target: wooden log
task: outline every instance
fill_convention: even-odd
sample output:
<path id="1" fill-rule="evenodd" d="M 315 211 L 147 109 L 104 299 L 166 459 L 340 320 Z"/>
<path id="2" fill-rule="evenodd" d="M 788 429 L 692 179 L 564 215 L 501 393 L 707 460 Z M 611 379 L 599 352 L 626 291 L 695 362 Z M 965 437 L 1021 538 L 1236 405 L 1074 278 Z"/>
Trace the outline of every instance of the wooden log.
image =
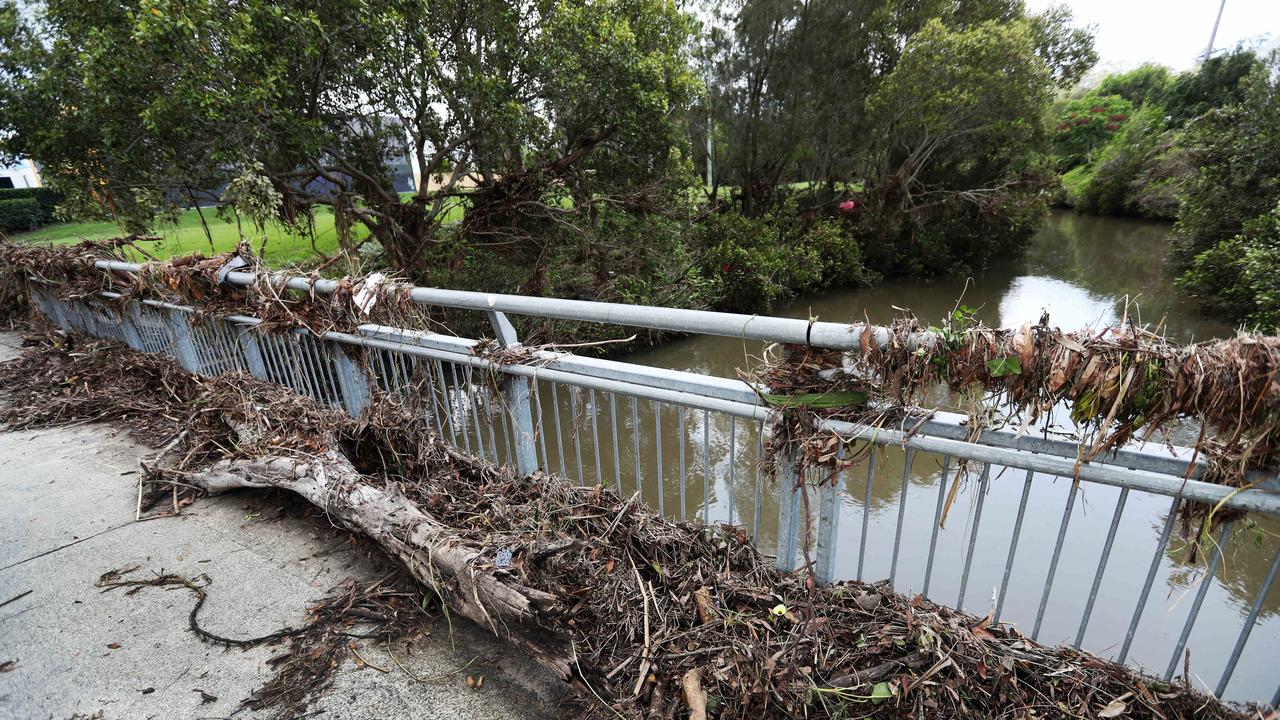
<path id="1" fill-rule="evenodd" d="M 559 611 L 558 600 L 554 595 L 522 585 L 509 575 L 495 571 L 491 557 L 496 550 L 477 546 L 464 540 L 405 496 L 396 485 L 376 485 L 360 474 L 345 457 L 331 449 L 320 455 L 305 457 L 273 456 L 242 460 L 224 460 L 187 478 L 188 482 L 212 494 L 243 488 L 279 488 L 299 494 L 345 528 L 370 538 L 399 561 L 420 581 L 436 591 L 451 610 L 491 630 L 498 636 L 514 644 L 561 679 L 575 685 L 575 660 L 568 637 L 555 630 L 554 618 Z"/>

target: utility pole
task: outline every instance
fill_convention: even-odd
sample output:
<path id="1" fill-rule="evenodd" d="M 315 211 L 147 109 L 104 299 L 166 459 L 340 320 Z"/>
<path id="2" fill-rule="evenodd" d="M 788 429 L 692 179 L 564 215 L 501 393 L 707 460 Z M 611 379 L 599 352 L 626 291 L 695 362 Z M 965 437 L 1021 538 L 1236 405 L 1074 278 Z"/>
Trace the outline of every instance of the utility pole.
<path id="1" fill-rule="evenodd" d="M 714 186 L 713 166 L 714 146 L 714 141 L 713 137 L 714 131 L 714 124 L 710 110 L 707 117 L 706 140 L 706 151 L 707 155 L 706 162 L 706 183 L 709 189 Z"/>
<path id="2" fill-rule="evenodd" d="M 1225 5 L 1226 0 L 1221 0 L 1219 8 L 1205 53 L 1202 61 L 1207 61 L 1211 56 L 1213 52 L 1215 44 L 1216 36 Z"/>

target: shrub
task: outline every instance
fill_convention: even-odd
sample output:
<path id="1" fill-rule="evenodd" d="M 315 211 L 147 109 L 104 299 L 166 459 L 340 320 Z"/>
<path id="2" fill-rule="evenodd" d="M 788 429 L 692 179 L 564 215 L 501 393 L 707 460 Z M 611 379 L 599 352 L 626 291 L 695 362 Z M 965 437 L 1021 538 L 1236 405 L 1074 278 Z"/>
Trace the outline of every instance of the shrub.
<path id="1" fill-rule="evenodd" d="M 1187 165 L 1194 169 L 1187 180 L 1169 258 L 1175 270 L 1186 271 L 1200 254 L 1241 233 L 1246 223 L 1271 211 L 1280 199 L 1280 61 L 1275 61 L 1273 68 L 1261 67 L 1242 84 L 1246 99 L 1238 105 L 1211 110 L 1188 124 L 1183 134 Z"/>
<path id="2" fill-rule="evenodd" d="M 1240 234 L 1219 242 L 1213 247 L 1197 255 L 1191 267 L 1177 282 L 1200 298 L 1202 302 L 1215 311 L 1259 327 L 1264 332 L 1274 331 L 1280 324 L 1280 274 L 1275 271 L 1280 265 L 1280 202 L 1273 210 L 1246 222 Z"/>
<path id="3" fill-rule="evenodd" d="M 719 300 L 716 304 L 721 309 L 748 312 L 767 311 L 779 300 L 801 292 L 833 285 L 867 285 L 873 276 L 864 265 L 860 246 L 852 231 L 839 221 L 798 211 L 796 199 L 790 199 L 763 218 L 749 218 L 733 211 L 711 215 L 698 229 L 696 242 L 702 249 L 702 271 L 719 284 Z"/>
<path id="4" fill-rule="evenodd" d="M 1076 206 L 1083 211 L 1096 214 L 1171 217 L 1170 212 L 1176 210 L 1176 201 L 1171 205 L 1165 198 L 1173 188 L 1163 186 L 1179 181 L 1179 177 L 1160 177 L 1174 166 L 1160 164 L 1161 154 L 1168 149 L 1165 139 L 1165 114 L 1162 108 L 1149 104 L 1134 115 L 1131 121 L 1099 152 L 1088 180 L 1077 187 L 1075 194 Z"/>
<path id="5" fill-rule="evenodd" d="M 40 226 L 43 213 L 40 204 L 36 199 L 28 197 L 26 198 L 0 199 L 0 231 L 8 233 L 28 231 Z"/>
<path id="6" fill-rule="evenodd" d="M 759 218 L 750 218 L 735 212 L 710 215 L 701 229 L 701 243 L 704 248 L 703 265 L 706 275 L 719 279 L 720 299 L 718 305 L 724 309 L 746 311 L 767 310 L 779 299 L 798 288 L 816 284 L 821 275 L 820 261 L 816 254 L 801 247 L 792 247 L 775 221 L 776 215 Z"/>
<path id="7" fill-rule="evenodd" d="M 34 199 L 40 207 L 40 217 L 37 225 L 43 225 L 52 222 L 56 219 L 56 207 L 64 201 L 63 193 L 47 188 L 0 188 L 0 201 L 18 199 Z"/>

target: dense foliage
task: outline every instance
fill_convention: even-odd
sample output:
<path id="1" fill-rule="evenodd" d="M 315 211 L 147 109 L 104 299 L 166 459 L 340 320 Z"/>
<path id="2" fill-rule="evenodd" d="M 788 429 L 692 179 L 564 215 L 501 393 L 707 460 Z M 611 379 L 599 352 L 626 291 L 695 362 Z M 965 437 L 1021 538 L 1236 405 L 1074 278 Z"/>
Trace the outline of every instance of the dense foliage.
<path id="1" fill-rule="evenodd" d="M 798 194 L 805 197 L 800 207 L 841 217 L 857 239 L 870 269 L 883 275 L 954 272 L 982 266 L 990 257 L 1016 245 L 1037 222 L 1048 142 L 1039 115 L 1053 87 L 1073 84 L 1094 61 L 1091 36 L 1071 27 L 1069 14 L 1060 8 L 1032 16 L 1018 0 L 904 2 L 889 0 L 852 4 L 835 0 L 795 3 L 776 0 L 741 0 L 720 5 L 701 55 L 710 86 L 705 111 L 714 119 L 712 201 L 723 202 L 720 185 L 731 187 L 726 204 L 749 217 L 767 215 Z M 696 157 L 708 143 L 695 141 Z"/>
<path id="2" fill-rule="evenodd" d="M 137 3 L 60 0 L 20 11 L 11 3 L 0 10 L 0 153 L 40 161 L 67 215 L 114 219 L 125 231 L 144 231 L 183 206 L 212 203 L 253 241 L 270 222 L 306 235 L 318 206 L 331 209 L 341 252 L 319 262 L 330 273 L 380 263 L 417 281 L 443 286 L 759 312 L 786 295 L 828 285 L 867 283 L 881 276 L 965 272 L 1016 248 L 1042 217 L 1052 161 L 1042 110 L 1054 88 L 1072 86 L 1095 61 L 1091 39 L 1061 7 L 1031 15 L 1020 0 L 812 0 L 709 0 L 688 9 L 671 0 L 490 0 L 461 4 L 437 0 L 143 0 Z M 407 159 L 421 178 L 414 192 L 397 192 L 395 166 Z M 713 167 L 705 194 L 697 183 L 706 165 Z"/>
<path id="3" fill-rule="evenodd" d="M 1120 97 L 1138 108 L 1114 130 L 1105 142 L 1071 155 L 1059 148 L 1060 168 L 1070 170 L 1063 176 L 1068 202 L 1083 212 L 1113 215 L 1133 215 L 1177 220 L 1168 260 L 1182 285 L 1212 310 L 1234 320 L 1274 328 L 1280 316 L 1280 298 L 1273 279 L 1277 260 L 1276 209 L 1280 196 L 1280 57 L 1263 58 L 1239 47 L 1174 77 L 1154 65 L 1105 78 L 1098 86 L 1055 108 L 1057 112 Z"/>

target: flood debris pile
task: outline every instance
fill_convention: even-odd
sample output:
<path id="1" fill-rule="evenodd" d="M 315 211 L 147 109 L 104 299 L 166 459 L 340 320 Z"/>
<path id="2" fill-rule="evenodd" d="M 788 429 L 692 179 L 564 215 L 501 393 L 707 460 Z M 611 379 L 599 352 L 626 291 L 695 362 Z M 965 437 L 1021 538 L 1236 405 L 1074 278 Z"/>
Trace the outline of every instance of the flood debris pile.
<path id="1" fill-rule="evenodd" d="M 575 691 L 574 713 L 586 718 L 833 718 L 838 717 L 923 718 L 1057 717 L 1240 718 L 1249 717 L 1180 683 L 1167 684 L 1074 649 L 1041 646 L 1006 626 L 895 593 L 884 585 L 849 582 L 819 588 L 806 573 L 782 574 L 757 553 L 741 529 L 727 526 L 707 527 L 664 519 L 610 488 L 583 487 L 540 473 L 522 476 L 439 442 L 412 407 L 375 398 L 369 413 L 359 420 L 244 376 L 193 377 L 166 359 L 100 344 L 45 349 L 0 367 L 0 391 L 11 397 L 4 420 L 26 427 L 146 413 L 174 420 L 167 440 L 158 424 L 152 442 L 163 449 L 147 482 L 162 493 L 220 492 L 241 487 L 275 487 L 296 493 L 325 511 L 334 522 L 369 537 L 442 598 L 449 610 L 489 628 L 559 676 Z M 130 375 L 129 384 L 112 383 L 108 377 Z"/>
<path id="2" fill-rule="evenodd" d="M 882 329 L 864 325 L 858 349 L 848 353 L 795 346 L 787 348 L 754 376 L 770 389 L 772 403 L 783 406 L 774 449 L 801 448 L 808 459 L 824 453 L 825 438 L 815 437 L 820 420 L 835 418 L 870 424 L 922 417 L 940 385 L 976 398 L 982 412 L 971 412 L 970 430 L 975 436 L 994 421 L 1019 429 L 1028 427 L 1066 406 L 1076 430 L 1081 462 L 1093 460 L 1134 440 L 1160 440 L 1178 421 L 1197 420 L 1203 429 L 1196 446 L 1210 462 L 1202 480 L 1235 487 L 1249 487 L 1251 471 L 1280 467 L 1280 338 L 1243 334 L 1234 338 L 1187 345 L 1174 344 L 1158 334 L 1126 321 L 1097 330 L 1063 331 L 1048 325 L 1048 318 L 1013 329 L 992 329 L 957 311 L 942 327 L 927 328 L 910 315 Z M 787 397 L 848 398 L 840 402 L 781 402 Z"/>
<path id="3" fill-rule="evenodd" d="M 337 281 L 336 290 L 327 294 L 287 288 L 287 274 L 270 272 L 245 242 L 234 251 L 207 256 L 199 253 L 143 263 L 140 273 L 100 269 L 94 264 L 100 260 L 125 261 L 121 248 L 130 248 L 146 256 L 145 242 L 158 238 L 127 236 L 119 239 L 56 246 L 0 244 L 0 299 L 9 294 L 25 299 L 34 289 L 66 299 L 92 298 L 100 302 L 102 291 L 120 295 L 110 302 L 118 307 L 129 299 L 158 301 L 195 307 L 197 320 L 214 316 L 241 315 L 262 319 L 261 329 L 273 332 L 303 327 L 317 334 L 331 331 L 354 332 L 360 324 L 376 324 L 419 330 L 439 328 L 426 309 L 409 299 L 410 285 L 378 272 L 361 278 L 345 277 Z M 224 282 L 228 272 L 257 273 L 256 281 L 244 287 Z M 312 284 L 322 278 L 311 275 Z"/>

